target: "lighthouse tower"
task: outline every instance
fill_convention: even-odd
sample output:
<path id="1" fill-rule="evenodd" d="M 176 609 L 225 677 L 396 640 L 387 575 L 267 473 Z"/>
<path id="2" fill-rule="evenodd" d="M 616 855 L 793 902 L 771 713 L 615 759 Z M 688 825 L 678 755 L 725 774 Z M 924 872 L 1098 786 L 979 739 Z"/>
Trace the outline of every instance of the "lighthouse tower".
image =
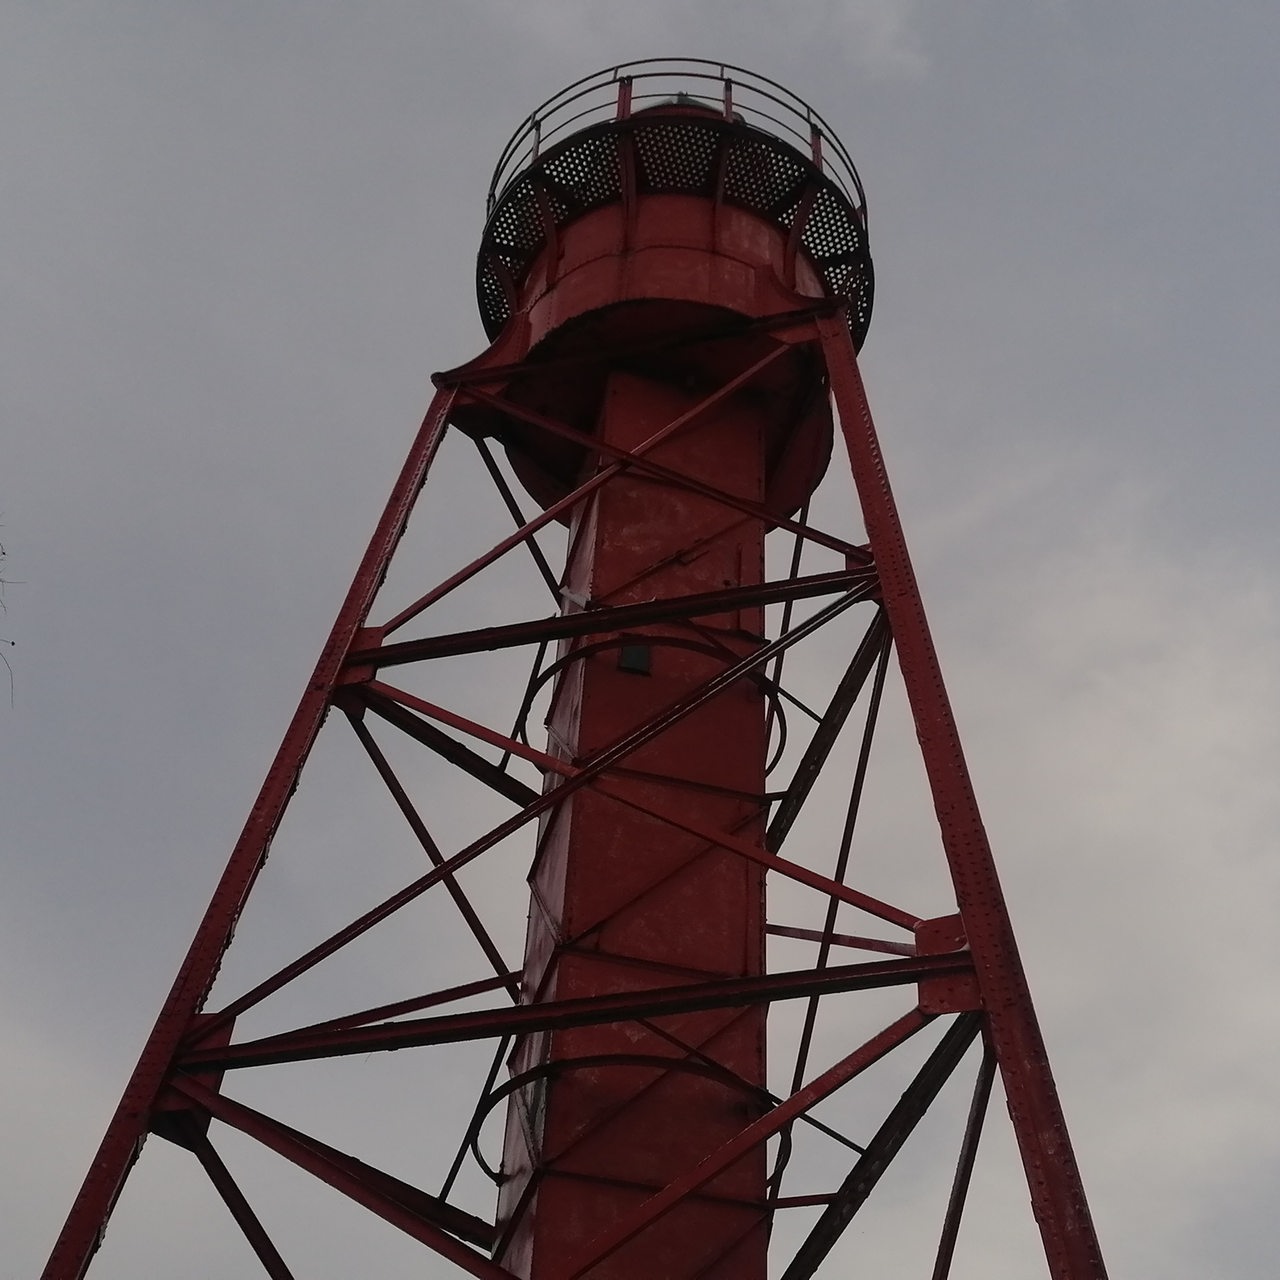
<path id="1" fill-rule="evenodd" d="M 719 63 L 662 60 L 617 67 L 569 86 L 529 116 L 501 155 L 490 193 L 476 282 L 489 348 L 444 375 L 296 714 L 52 1257 L 45 1280 L 83 1276 L 142 1142 L 152 1133 L 194 1153 L 268 1276 L 291 1276 L 285 1250 L 215 1147 L 220 1125 L 238 1129 L 380 1216 L 438 1255 L 423 1272 L 525 1280 L 791 1280 L 845 1272 L 859 1253 L 849 1227 L 952 1077 L 968 1075 L 954 1146 L 929 1160 L 945 1176 L 933 1221 L 920 1223 L 936 1280 L 949 1276 L 991 1090 L 1002 1087 L 1052 1280 L 1102 1280 L 1105 1272 L 856 363 L 871 317 L 873 282 L 863 188 L 847 152 L 819 114 L 778 84 Z M 329 713 L 348 724 L 431 863 L 393 894 L 232 999 L 210 1002 L 213 978 Z M 235 1100 L 237 1078 L 258 1066 L 413 1049 L 427 1064 L 480 1041 L 493 1048 L 472 1109 L 430 1120 L 443 1160 L 438 1182 L 420 1186 Z M 427 894 L 452 897 L 480 969 L 398 1000 L 265 1035 L 237 1033 L 245 1014 Z M 859 820 L 877 792 L 872 759 L 891 681 L 910 724 L 938 843 L 933 868 L 945 910 L 922 911 L 860 875 Z M 394 601 L 382 589 L 403 531 L 447 433 L 471 444 L 516 524 L 509 535 Z M 479 655 L 533 665 L 520 700 L 488 720 L 410 687 L 410 673 Z M 449 607 L 463 590 L 521 554 L 555 597 L 547 613 L 506 617 L 496 591 L 482 620 L 461 627 Z M 465 869 L 523 840 L 524 937 L 498 937 Z M 452 777 L 483 793 L 474 833 L 454 848 L 436 843 L 427 806 L 448 793 Z M 495 1184 L 488 1204 L 464 1192 L 460 1171 L 472 1158 Z M 406 773 L 377 735 L 393 732 L 415 745 L 422 762 Z M 836 1104 L 870 1082 L 846 1116 Z M 861 998 L 875 1024 L 849 1014 Z"/>

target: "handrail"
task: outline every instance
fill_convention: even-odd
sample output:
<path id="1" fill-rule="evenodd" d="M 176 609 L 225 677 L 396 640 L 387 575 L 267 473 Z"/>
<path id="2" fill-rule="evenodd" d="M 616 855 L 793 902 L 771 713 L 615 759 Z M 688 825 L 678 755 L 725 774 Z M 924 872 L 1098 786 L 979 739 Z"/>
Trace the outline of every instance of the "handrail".
<path id="1" fill-rule="evenodd" d="M 843 193 L 866 227 L 865 191 L 849 153 L 822 116 L 800 98 L 775 81 L 731 64 L 687 57 L 683 59 L 647 59 L 613 66 L 575 81 L 542 103 L 525 119 L 502 150 L 488 192 L 487 211 L 491 213 L 506 191 L 533 165 L 550 140 L 573 128 L 579 129 L 632 114 L 639 104 L 667 101 L 681 93 L 708 108 L 739 119 L 813 156 L 820 169 Z M 643 92 L 636 92 L 640 82 L 646 82 Z"/>

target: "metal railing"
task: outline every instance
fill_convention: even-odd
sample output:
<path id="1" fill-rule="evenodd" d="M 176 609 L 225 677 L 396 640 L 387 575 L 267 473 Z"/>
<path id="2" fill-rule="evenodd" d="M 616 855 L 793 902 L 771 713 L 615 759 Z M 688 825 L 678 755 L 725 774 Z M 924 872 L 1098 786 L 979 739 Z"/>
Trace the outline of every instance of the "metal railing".
<path id="1" fill-rule="evenodd" d="M 648 59 L 614 66 L 578 80 L 552 96 L 531 113 L 508 142 L 497 163 L 488 194 L 487 210 L 490 214 L 512 184 L 551 146 L 582 129 L 611 120 L 623 120 L 644 109 L 671 103 L 701 106 L 778 138 L 809 158 L 841 191 L 866 227 L 866 197 L 852 158 L 826 121 L 807 103 L 776 82 L 731 64 L 702 59 Z"/>

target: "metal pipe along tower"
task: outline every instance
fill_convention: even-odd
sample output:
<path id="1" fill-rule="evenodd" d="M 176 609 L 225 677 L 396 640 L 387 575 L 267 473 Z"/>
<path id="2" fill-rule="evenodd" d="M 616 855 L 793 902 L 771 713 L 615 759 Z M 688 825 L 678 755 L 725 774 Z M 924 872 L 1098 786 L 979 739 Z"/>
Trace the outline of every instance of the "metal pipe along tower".
<path id="1" fill-rule="evenodd" d="M 1002 1087 L 1052 1280 L 1101 1280 L 1105 1272 L 855 360 L 869 325 L 873 285 L 863 190 L 848 154 L 820 116 L 778 84 L 722 64 L 688 60 L 634 63 L 576 82 L 531 115 L 502 154 L 491 191 L 476 281 L 489 348 L 444 375 L 262 789 L 45 1270 L 45 1280 L 84 1276 L 144 1140 L 154 1134 L 194 1155 L 268 1276 L 290 1277 L 290 1246 L 217 1148 L 234 1129 L 382 1218 L 424 1246 L 424 1274 L 531 1280 L 792 1280 L 886 1265 L 862 1243 L 896 1156 L 914 1150 L 910 1189 L 937 1207 L 909 1233 L 928 1245 L 920 1276 L 949 1277 L 990 1094 Z M 284 846 L 322 726 L 358 759 L 320 788 L 346 815 L 373 790 L 386 810 L 361 828 L 360 857 L 412 844 L 390 891 L 351 903 L 340 926 L 226 993 L 214 982 L 273 840 Z M 412 1048 L 424 1082 L 462 1079 L 469 1101 L 392 1100 L 413 1156 L 388 1167 L 247 1102 L 240 1083 L 263 1068 L 323 1059 L 359 1063 Z M 290 1022 L 286 996 L 305 976 L 310 993 L 346 950 L 430 904 L 425 966 L 382 1002 L 352 1010 L 338 984 L 327 1017 Z M 509 529 L 451 561 L 447 548 L 415 560 L 403 536 L 413 507 L 479 502 L 452 466 L 482 474 Z M 308 828 L 299 857 L 326 843 Z M 964 1274 L 994 1274 L 990 1256 Z"/>

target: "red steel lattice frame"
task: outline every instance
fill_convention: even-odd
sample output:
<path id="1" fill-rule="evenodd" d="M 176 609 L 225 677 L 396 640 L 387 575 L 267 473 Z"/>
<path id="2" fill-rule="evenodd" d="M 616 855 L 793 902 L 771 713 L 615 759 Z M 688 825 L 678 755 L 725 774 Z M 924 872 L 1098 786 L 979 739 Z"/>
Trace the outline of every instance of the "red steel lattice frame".
<path id="1" fill-rule="evenodd" d="M 579 1028 L 644 1027 L 673 1045 L 672 1059 L 633 1054 L 625 1067 L 699 1072 L 750 1099 L 737 1132 L 602 1226 L 563 1269 L 563 1279 L 601 1274 L 655 1223 L 698 1197 L 747 1153 L 776 1138 L 778 1154 L 759 1220 L 795 1205 L 821 1205 L 818 1219 L 780 1273 L 788 1280 L 815 1275 L 975 1039 L 984 1047 L 949 1199 L 939 1225 L 934 1280 L 948 1275 L 993 1078 L 1001 1078 L 1052 1280 L 1104 1280 L 1104 1267 L 872 423 L 845 309 L 837 300 L 754 320 L 769 349 L 634 447 L 618 447 L 504 392 L 525 368 L 495 345 L 488 358 L 437 379 L 437 391 L 256 802 L 50 1258 L 44 1280 L 77 1280 L 85 1274 L 134 1161 L 151 1132 L 192 1150 L 269 1276 L 293 1275 L 208 1136 L 211 1119 L 241 1132 L 358 1202 L 468 1275 L 513 1277 L 489 1252 L 499 1241 L 499 1227 L 448 1199 L 463 1153 L 486 1113 L 534 1078 L 530 1073 L 497 1086 L 497 1062 L 520 1037 Z M 817 959 L 807 968 L 531 1001 L 456 876 L 461 869 L 584 790 L 822 897 L 825 915 L 819 930 L 770 920 L 768 934 L 818 943 Z M 642 476 L 795 536 L 797 550 L 786 577 L 402 640 L 388 638 L 513 550 L 527 547 L 552 589 L 560 586 L 536 539 L 540 530 L 590 503 L 610 481 Z M 347 720 L 431 864 L 431 869 L 219 1010 L 204 1009 L 220 964 L 325 718 L 336 706 Z M 388 669 L 472 654 L 536 648 L 540 663 L 550 645 L 609 646 L 661 626 L 681 628 L 682 642 L 716 651 L 715 616 L 768 606 L 783 610 L 779 632 L 740 652 L 723 647 L 718 672 L 581 761 L 532 747 L 518 731 L 486 725 L 386 681 Z M 250 1066 L 493 1040 L 495 1063 L 439 1195 L 415 1187 L 229 1097 L 223 1086 Z M 782 793 L 776 793 L 763 838 L 739 834 L 639 799 L 620 785 L 633 756 L 745 681 L 767 693 L 772 719 L 789 695 L 779 680 L 787 653 L 857 604 L 872 614 Z M 834 400 L 867 535 L 865 546 L 721 489 L 653 455 L 700 417 L 717 411 L 795 351 L 807 354 Z M 469 407 L 502 412 L 530 429 L 595 451 L 599 468 L 528 520 L 482 439 L 482 458 L 519 528 L 378 626 L 369 620 L 397 546 L 452 418 Z M 437 885 L 451 896 L 493 972 L 473 981 L 257 1039 L 234 1040 L 235 1019 Z M 955 916 L 928 920 L 848 884 L 849 848 L 891 651 L 896 657 L 920 748 L 957 909 Z M 516 812 L 451 854 L 439 849 L 410 792 L 368 727 L 369 714 L 515 806 Z M 701 1013 L 757 1009 L 785 999 L 806 1002 L 791 1088 L 777 1097 L 673 1033 L 671 1020 Z M 816 1106 L 938 1019 L 948 1024 L 872 1137 L 857 1145 L 811 1114 Z M 787 852 L 788 837 L 856 704 L 864 710 L 845 835 L 831 873 Z M 880 1032 L 812 1076 L 807 1072 L 818 1000 L 831 994 L 903 986 L 916 991 L 914 1005 Z M 780 1194 L 795 1124 L 819 1128 L 856 1156 L 846 1177 L 827 1193 L 789 1197 Z M 836 931 L 842 904 L 897 929 L 905 939 L 881 939 Z M 845 569 L 803 574 L 798 549 L 808 543 L 841 553 Z M 450 1003 L 505 991 L 510 1005 L 449 1013 Z M 515 759 L 556 779 L 541 791 L 511 771 Z M 836 946 L 882 954 L 868 963 L 830 963 Z M 654 348 L 652 335 L 618 344 L 617 358 Z M 799 622 L 791 611 L 803 600 L 815 609 Z"/>

